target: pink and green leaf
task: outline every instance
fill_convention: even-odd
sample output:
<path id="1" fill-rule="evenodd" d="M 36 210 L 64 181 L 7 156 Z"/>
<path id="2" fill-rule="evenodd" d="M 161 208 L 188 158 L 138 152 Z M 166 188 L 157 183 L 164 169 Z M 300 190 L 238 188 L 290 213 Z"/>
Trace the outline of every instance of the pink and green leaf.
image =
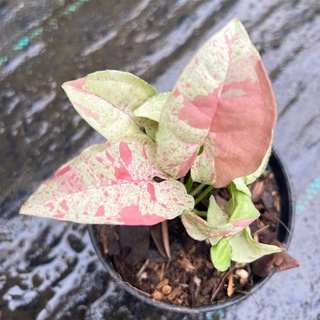
<path id="1" fill-rule="evenodd" d="M 223 238 L 232 236 L 240 232 L 248 226 L 259 217 L 260 213 L 255 207 L 251 200 L 251 194 L 248 188 L 244 183 L 243 180 L 239 180 L 238 184 L 233 182 L 228 185 L 228 189 L 231 195 L 231 199 L 227 203 L 224 208 L 226 210 L 221 209 L 212 195 L 210 198 L 207 216 L 207 220 L 204 220 L 193 212 L 185 211 L 182 216 L 182 221 L 189 235 L 196 240 L 200 240 L 208 239 L 212 246 L 216 244 Z"/>
<path id="2" fill-rule="evenodd" d="M 259 213 L 255 207 L 250 205 L 251 201 L 251 197 L 238 191 L 234 191 L 232 195 L 235 199 L 231 199 L 226 205 L 226 211 L 223 211 L 216 202 L 214 197 L 211 195 L 207 216 L 207 220 L 205 220 L 193 212 L 185 211 L 182 215 L 182 222 L 189 236 L 200 241 L 207 239 L 210 241 L 211 245 L 214 245 L 224 237 L 230 237 L 240 232 L 255 220 L 259 215 Z"/>
<path id="3" fill-rule="evenodd" d="M 202 241 L 206 239 L 208 239 L 211 229 L 211 228 L 206 221 L 197 215 L 190 211 L 184 211 L 182 215 L 181 220 L 186 230 L 190 237 L 198 241 Z"/>
<path id="4" fill-rule="evenodd" d="M 109 138 L 124 134 L 132 134 L 141 133 L 141 128 L 144 120 L 134 116 L 134 111 L 146 101 L 157 93 L 156 89 L 141 79 L 129 73 L 111 70 L 92 73 L 83 78 L 67 82 L 62 86 L 74 107 L 84 120 L 105 137 Z"/>
<path id="5" fill-rule="evenodd" d="M 252 44 L 243 26 L 238 20 L 234 19 L 225 27 L 209 40 L 197 53 L 187 66 L 179 78 L 171 94 L 168 98 L 160 118 L 157 142 L 158 161 L 163 170 L 176 178 L 183 176 L 191 169 L 191 173 L 194 180 L 202 183 L 213 184 L 217 187 L 225 186 L 235 178 L 248 175 L 256 171 L 261 164 L 270 145 L 276 118 L 276 105 L 271 85 L 258 53 Z M 198 156 L 201 147 L 204 151 Z"/>
<path id="6" fill-rule="evenodd" d="M 196 240 L 200 241 L 208 239 L 212 245 L 216 244 L 221 238 L 229 236 L 235 233 L 240 231 L 234 229 L 231 224 L 225 224 L 219 227 L 214 227 L 208 224 L 208 222 L 200 217 L 194 213 L 190 211 L 184 211 L 182 215 L 182 222 L 189 236 Z"/>
<path id="7" fill-rule="evenodd" d="M 138 225 L 152 225 L 168 219 L 172 219 L 181 214 L 185 210 L 191 210 L 194 205 L 194 199 L 186 193 L 185 186 L 176 180 L 168 180 L 158 183 L 153 180 L 154 177 L 167 178 L 169 177 L 159 169 L 155 161 L 155 146 L 153 141 L 146 136 L 138 134 L 111 139 L 106 144 L 96 145 L 85 150 L 82 154 L 59 169 L 53 178 L 46 181 L 29 199 L 21 209 L 20 213 L 89 224 L 115 224 Z"/>

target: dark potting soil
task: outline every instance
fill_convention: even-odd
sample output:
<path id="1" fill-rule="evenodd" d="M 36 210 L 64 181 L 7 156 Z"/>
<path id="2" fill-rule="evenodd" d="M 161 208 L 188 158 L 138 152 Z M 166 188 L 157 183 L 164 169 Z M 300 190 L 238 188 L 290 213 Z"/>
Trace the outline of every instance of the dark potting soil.
<path id="1" fill-rule="evenodd" d="M 297 262 L 285 252 L 269 255 L 261 258 L 250 264 L 233 263 L 227 271 L 221 272 L 215 269 L 210 259 L 210 244 L 205 241 L 197 241 L 188 236 L 179 217 L 168 222 L 170 250 L 170 259 L 166 254 L 157 240 L 157 236 L 161 240 L 161 229 L 159 225 L 153 227 L 95 226 L 96 236 L 105 254 L 109 254 L 115 269 L 121 276 L 124 281 L 129 283 L 154 299 L 181 306 L 192 307 L 197 307 L 224 301 L 235 294 L 247 294 L 253 286 L 269 274 L 275 265 L 282 270 L 292 267 L 297 266 Z M 259 218 L 249 226 L 253 236 L 258 242 L 283 246 L 276 238 L 276 227 L 279 222 L 280 198 L 273 174 L 269 169 L 254 183 L 250 186 L 253 202 L 261 214 Z M 228 200 L 229 196 L 227 189 L 214 189 L 213 194 L 216 198 L 218 203 L 222 205 Z M 207 207 L 209 198 L 202 200 L 202 205 Z"/>

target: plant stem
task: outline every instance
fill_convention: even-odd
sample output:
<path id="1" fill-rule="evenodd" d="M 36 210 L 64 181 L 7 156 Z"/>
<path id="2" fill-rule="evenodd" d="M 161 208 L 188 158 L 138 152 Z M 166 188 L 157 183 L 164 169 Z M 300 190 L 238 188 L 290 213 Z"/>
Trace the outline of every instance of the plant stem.
<path id="1" fill-rule="evenodd" d="M 206 218 L 207 216 L 207 212 L 205 211 L 199 211 L 195 209 L 191 210 L 198 216 Z"/>
<path id="2" fill-rule="evenodd" d="M 193 181 L 191 177 L 191 174 L 188 178 L 187 182 L 185 188 L 186 186 L 187 193 L 189 193 L 192 187 Z"/>
<path id="3" fill-rule="evenodd" d="M 197 204 L 212 191 L 214 187 L 212 186 L 208 186 L 195 200 L 195 205 Z"/>
<path id="4" fill-rule="evenodd" d="M 205 185 L 206 184 L 201 183 L 203 184 L 200 184 L 192 191 L 190 193 L 191 196 L 194 196 L 202 190 Z"/>

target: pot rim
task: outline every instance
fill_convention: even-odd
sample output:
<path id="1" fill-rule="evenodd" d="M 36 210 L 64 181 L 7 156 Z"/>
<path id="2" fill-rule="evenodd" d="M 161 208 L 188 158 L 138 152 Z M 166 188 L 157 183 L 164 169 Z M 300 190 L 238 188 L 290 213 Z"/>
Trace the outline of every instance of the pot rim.
<path id="1" fill-rule="evenodd" d="M 275 267 L 268 276 L 262 279 L 250 290 L 248 295 L 236 294 L 226 301 L 198 307 L 184 307 L 175 305 L 160 301 L 154 300 L 147 295 L 141 292 L 131 285 L 123 281 L 120 275 L 113 269 L 111 261 L 104 256 L 95 237 L 93 225 L 88 225 L 90 237 L 96 252 L 103 265 L 114 282 L 120 285 L 129 293 L 141 301 L 153 307 L 177 313 L 192 314 L 196 314 L 216 311 L 227 308 L 245 299 L 265 284 L 272 276 L 276 271 Z M 278 186 L 281 201 L 280 218 L 283 224 L 278 223 L 277 230 L 277 237 L 279 241 L 283 243 L 286 249 L 288 249 L 293 233 L 294 219 L 294 202 L 288 177 L 287 172 L 277 153 L 273 147 L 272 153 L 269 159 L 269 165 L 272 169 L 275 175 L 275 179 Z M 287 229 L 291 230 L 289 233 Z"/>

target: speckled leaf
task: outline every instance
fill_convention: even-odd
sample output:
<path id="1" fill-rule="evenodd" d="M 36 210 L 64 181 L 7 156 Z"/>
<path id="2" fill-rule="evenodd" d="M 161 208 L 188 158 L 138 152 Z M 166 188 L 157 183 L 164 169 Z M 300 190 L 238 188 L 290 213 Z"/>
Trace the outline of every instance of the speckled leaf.
<path id="1" fill-rule="evenodd" d="M 182 215 L 182 222 L 189 236 L 196 240 L 201 241 L 202 241 L 208 238 L 211 230 L 211 228 L 206 221 L 192 212 L 188 211 L 184 211 Z"/>
<path id="2" fill-rule="evenodd" d="M 194 213 L 185 211 L 182 216 L 182 221 L 189 235 L 196 240 L 200 240 L 208 239 L 213 246 L 223 237 L 228 237 L 236 234 L 240 232 L 258 218 L 260 214 L 258 210 L 255 207 L 251 200 L 251 195 L 249 190 L 242 180 L 240 186 L 246 189 L 241 191 L 237 189 L 236 185 L 233 181 L 228 187 L 231 195 L 231 198 L 225 206 L 226 211 L 223 211 L 218 205 L 213 196 L 210 196 L 207 217 L 207 221 L 198 216 Z M 247 189 L 248 193 L 242 191 L 246 191 Z"/>
<path id="3" fill-rule="evenodd" d="M 171 93 L 162 93 L 155 95 L 149 99 L 143 104 L 135 110 L 134 115 L 138 117 L 142 117 L 150 119 L 154 121 L 159 122 L 163 108 L 170 94 Z"/>
<path id="4" fill-rule="evenodd" d="M 155 141 L 156 137 L 156 134 L 158 130 L 158 123 L 152 120 L 148 119 L 146 119 L 146 120 L 143 124 L 144 132 L 145 130 L 146 135 L 154 141 Z"/>
<path id="5" fill-rule="evenodd" d="M 155 147 L 154 142 L 144 135 L 131 135 L 118 138 L 110 139 L 106 144 L 96 145 L 85 150 L 82 154 L 59 169 L 53 178 L 46 181 L 35 194 L 31 196 L 21 209 L 20 213 L 90 224 L 116 224 L 139 225 L 152 225 L 167 219 L 171 219 L 179 215 L 185 210 L 191 210 L 194 205 L 194 199 L 186 193 L 185 186 L 176 180 L 168 180 L 158 183 L 153 181 L 153 177 L 168 178 L 166 174 L 162 173 L 158 168 L 155 161 Z"/>
<path id="6" fill-rule="evenodd" d="M 271 140 L 276 118 L 276 105 L 271 85 L 258 53 L 252 44 L 244 28 L 238 19 L 234 19 L 210 39 L 197 53 L 187 66 L 179 78 L 171 94 L 167 100 L 160 119 L 157 140 L 158 161 L 164 171 L 176 178 L 184 176 L 191 167 L 191 173 L 194 180 L 202 183 L 213 184 L 217 187 L 225 186 L 235 178 L 248 175 L 257 170 L 268 150 Z M 198 155 L 200 149 L 204 150 Z"/>
<path id="7" fill-rule="evenodd" d="M 91 73 L 86 77 L 64 83 L 62 87 L 65 91 L 76 110 L 91 126 L 105 137 L 109 138 L 124 134 L 141 133 L 141 128 L 144 120 L 134 116 L 134 110 L 141 105 L 151 97 L 157 93 L 156 89 L 141 79 L 129 73 L 110 70 Z"/>
<path id="8" fill-rule="evenodd" d="M 165 103 L 169 94 L 170 93 L 162 93 L 155 95 L 149 99 L 143 104 L 135 110 L 134 115 L 142 119 L 146 119 L 142 126 L 147 134 L 151 139 L 155 141 L 157 130 L 158 132 L 158 123 Z"/>
<path id="9" fill-rule="evenodd" d="M 229 243 L 232 249 L 232 259 L 233 261 L 249 263 L 265 255 L 282 251 L 282 249 L 278 247 L 273 245 L 269 245 L 256 242 L 251 236 L 250 229 L 247 227 L 246 229 L 229 239 Z"/>
<path id="10" fill-rule="evenodd" d="M 209 199 L 209 205 L 207 215 L 207 220 L 209 224 L 210 225 L 214 227 L 219 227 L 228 223 L 230 216 L 229 214 L 220 208 L 215 199 L 214 196 L 211 195 Z"/>
<path id="11" fill-rule="evenodd" d="M 184 211 L 182 215 L 182 222 L 189 236 L 196 240 L 200 241 L 208 239 L 212 245 L 216 244 L 221 238 L 232 235 L 240 231 L 233 228 L 232 224 L 228 223 L 223 225 L 219 227 L 215 227 L 211 226 L 208 222 L 200 217 L 194 213 L 189 211 Z"/>

